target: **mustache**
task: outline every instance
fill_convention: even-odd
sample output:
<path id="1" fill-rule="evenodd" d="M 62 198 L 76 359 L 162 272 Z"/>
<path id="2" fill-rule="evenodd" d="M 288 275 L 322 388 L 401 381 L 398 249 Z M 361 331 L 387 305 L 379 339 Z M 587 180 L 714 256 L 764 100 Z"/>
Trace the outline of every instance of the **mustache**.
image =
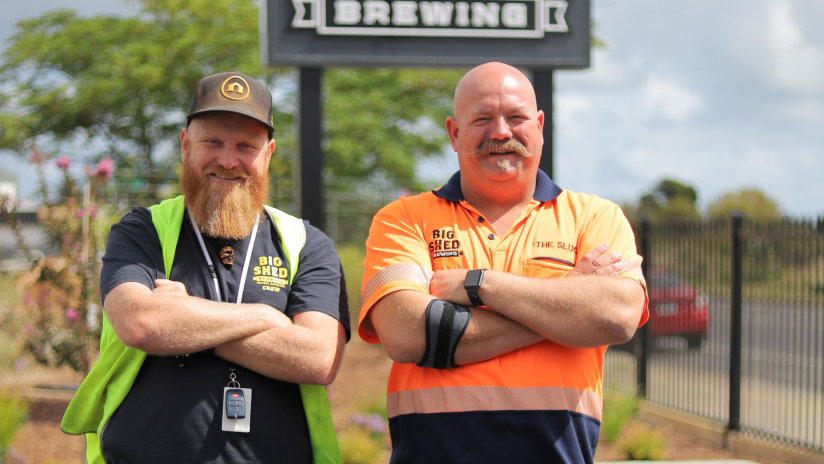
<path id="1" fill-rule="evenodd" d="M 220 166 L 215 166 L 204 170 L 204 176 L 215 174 L 221 177 L 238 178 L 245 180 L 249 178 L 250 176 L 241 172 L 240 170 L 236 169 L 226 169 Z"/>
<path id="2" fill-rule="evenodd" d="M 532 155 L 523 143 L 515 137 L 502 141 L 504 140 L 494 140 L 488 139 L 483 141 L 475 152 L 474 154 L 478 156 L 488 155 L 495 152 L 512 152 L 524 157 L 531 157 Z"/>

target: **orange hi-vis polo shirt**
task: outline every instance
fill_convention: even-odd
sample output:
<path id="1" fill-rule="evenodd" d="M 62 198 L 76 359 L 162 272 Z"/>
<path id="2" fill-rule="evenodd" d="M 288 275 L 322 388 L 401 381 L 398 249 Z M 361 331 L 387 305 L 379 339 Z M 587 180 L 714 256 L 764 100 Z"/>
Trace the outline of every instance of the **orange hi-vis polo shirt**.
<path id="1" fill-rule="evenodd" d="M 603 347 L 582 349 L 569 347 L 547 340 L 488 360 L 444 370 L 394 363 L 389 377 L 387 408 L 393 445 L 392 463 L 423 462 L 592 462 L 601 419 Z M 537 279 L 564 277 L 585 253 L 603 243 L 610 244 L 610 252 L 619 251 L 629 260 L 638 257 L 631 227 L 617 204 L 593 196 L 562 190 L 539 170 L 533 199 L 508 231 L 494 231 L 487 220 L 462 198 L 459 171 L 439 190 L 399 199 L 380 210 L 374 218 L 368 238 L 358 333 L 368 343 L 380 343 L 368 313 L 383 296 L 399 290 L 415 290 L 429 294 L 429 281 L 434 271 L 448 269 L 492 269 Z M 645 287 L 642 275 L 624 271 L 620 276 L 635 280 Z M 646 305 L 639 326 L 648 318 Z"/>

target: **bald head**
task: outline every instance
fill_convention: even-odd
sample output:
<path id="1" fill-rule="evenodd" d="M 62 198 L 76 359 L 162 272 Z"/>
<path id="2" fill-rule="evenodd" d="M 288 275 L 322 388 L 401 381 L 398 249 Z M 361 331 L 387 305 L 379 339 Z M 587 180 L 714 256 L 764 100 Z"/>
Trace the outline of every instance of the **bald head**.
<path id="1" fill-rule="evenodd" d="M 517 69 L 504 63 L 490 62 L 471 69 L 459 82 L 456 88 L 454 97 L 455 117 L 459 119 L 466 109 L 475 114 L 480 108 L 466 108 L 476 103 L 487 95 L 499 95 L 518 94 L 527 106 L 526 110 L 532 113 L 537 112 L 536 98 L 532 84 L 526 76 Z"/>
<path id="2" fill-rule="evenodd" d="M 446 126 L 453 148 L 457 153 L 462 175 L 461 179 L 463 195 L 492 195 L 491 201 L 516 202 L 531 195 L 534 185 L 543 143 L 543 112 L 537 110 L 535 92 L 530 82 L 523 73 L 506 64 L 493 62 L 479 66 L 469 71 L 461 80 L 456 88 L 454 116 L 446 118 Z"/>

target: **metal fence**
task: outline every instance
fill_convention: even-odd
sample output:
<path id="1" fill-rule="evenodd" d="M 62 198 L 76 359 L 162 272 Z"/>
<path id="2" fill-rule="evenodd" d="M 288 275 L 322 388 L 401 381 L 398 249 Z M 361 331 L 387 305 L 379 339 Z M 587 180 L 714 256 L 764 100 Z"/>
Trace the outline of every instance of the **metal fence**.
<path id="1" fill-rule="evenodd" d="M 784 443 L 819 450 L 824 449 L 824 237 L 824 220 L 748 220 L 736 215 L 729 220 L 651 224 L 647 222 L 635 227 L 640 253 L 645 256 L 644 270 L 648 285 L 650 319 L 630 344 L 610 348 L 605 359 L 605 375 L 626 379 L 632 370 L 620 350 L 633 351 L 637 358 L 635 370 L 637 388 L 651 402 L 721 423 L 753 439 Z"/>

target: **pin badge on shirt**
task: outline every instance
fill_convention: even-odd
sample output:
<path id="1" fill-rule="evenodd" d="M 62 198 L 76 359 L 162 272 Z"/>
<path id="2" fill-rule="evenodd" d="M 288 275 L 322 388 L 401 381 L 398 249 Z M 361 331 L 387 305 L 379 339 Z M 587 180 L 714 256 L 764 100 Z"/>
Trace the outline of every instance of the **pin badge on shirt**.
<path id="1" fill-rule="evenodd" d="M 234 264 L 234 252 L 233 248 L 229 246 L 224 246 L 220 251 L 220 258 L 223 263 L 230 266 Z"/>

